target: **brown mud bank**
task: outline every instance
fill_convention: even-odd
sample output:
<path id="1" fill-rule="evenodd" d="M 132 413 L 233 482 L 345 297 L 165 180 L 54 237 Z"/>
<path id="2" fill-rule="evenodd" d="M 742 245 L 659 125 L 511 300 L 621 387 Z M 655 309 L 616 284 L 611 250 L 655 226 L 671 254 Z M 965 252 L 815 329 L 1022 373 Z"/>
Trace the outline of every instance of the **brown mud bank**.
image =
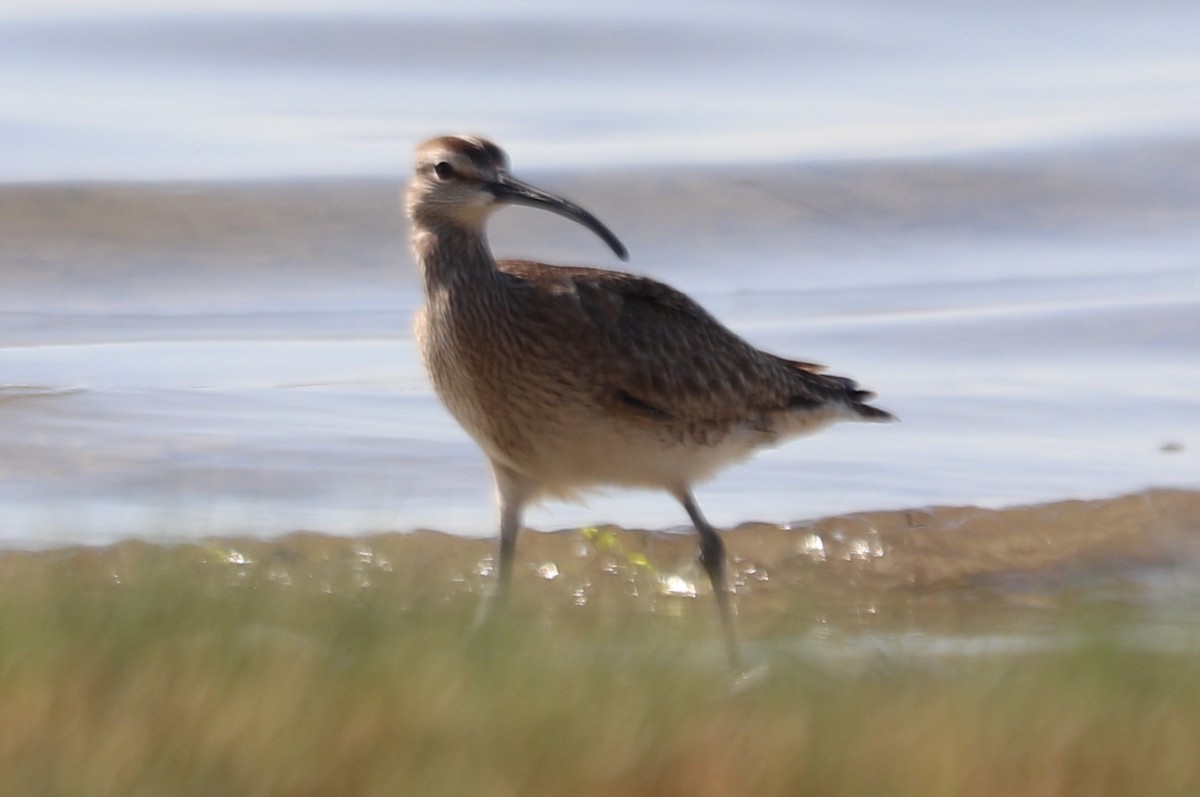
<path id="1" fill-rule="evenodd" d="M 868 631 L 920 630 L 977 633 L 1041 622 L 1060 612 L 1097 602 L 1135 606 L 1171 601 L 1200 583 L 1200 492 L 1162 489 L 1103 500 L 1074 500 L 996 510 L 968 507 L 945 507 L 860 513 L 783 526 L 750 522 L 724 532 L 731 558 L 731 573 L 744 630 L 751 636 L 791 635 L 821 625 Z M 328 592 L 385 591 L 400 609 L 475 600 L 491 583 L 495 541 L 420 531 L 343 538 L 299 531 L 273 540 L 238 537 L 165 545 L 131 541 L 105 547 L 0 553 L 0 570 L 9 590 L 30 590 L 67 576 L 81 585 L 123 584 L 165 573 L 196 580 L 188 588 L 247 584 L 281 591 Z M 525 532 L 520 539 L 514 584 L 517 600 L 547 616 L 572 613 L 620 620 L 632 612 L 678 615 L 710 612 L 707 582 L 698 563 L 695 534 L 682 531 L 655 532 L 607 526 L 542 533 Z"/>

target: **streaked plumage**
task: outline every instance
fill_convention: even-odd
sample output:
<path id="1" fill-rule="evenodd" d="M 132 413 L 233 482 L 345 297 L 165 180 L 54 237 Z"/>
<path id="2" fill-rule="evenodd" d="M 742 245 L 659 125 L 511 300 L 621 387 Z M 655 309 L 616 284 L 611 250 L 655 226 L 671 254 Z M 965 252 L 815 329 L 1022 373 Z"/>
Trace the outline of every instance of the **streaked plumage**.
<path id="1" fill-rule="evenodd" d="M 702 557 L 717 596 L 732 661 L 740 662 L 725 585 L 723 545 L 696 508 L 690 486 L 761 448 L 840 420 L 891 421 L 891 415 L 866 403 L 872 396 L 847 378 L 823 374 L 822 367 L 761 352 L 724 326 L 686 295 L 656 280 L 621 272 L 520 261 L 494 261 L 483 230 L 489 214 L 504 203 L 536 205 L 576 220 L 598 233 L 624 260 L 624 247 L 597 219 L 578 207 L 511 178 L 504 153 L 488 141 L 451 135 L 421 144 L 407 202 L 416 257 L 423 272 L 427 302 L 417 320 L 417 339 L 433 384 L 448 409 L 485 452 L 495 473 L 501 508 L 500 591 L 507 585 L 521 512 L 528 503 L 547 496 L 568 497 L 588 488 L 610 485 L 665 489 L 683 504 L 701 536 Z"/>

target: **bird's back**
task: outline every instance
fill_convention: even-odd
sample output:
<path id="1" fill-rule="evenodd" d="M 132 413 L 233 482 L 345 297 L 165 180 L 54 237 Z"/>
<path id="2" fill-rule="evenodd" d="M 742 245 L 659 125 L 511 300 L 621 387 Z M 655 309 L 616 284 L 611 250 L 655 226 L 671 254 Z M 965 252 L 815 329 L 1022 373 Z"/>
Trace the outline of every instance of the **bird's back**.
<path id="1" fill-rule="evenodd" d="M 820 365 L 782 358 L 757 349 L 717 320 L 687 295 L 661 282 L 629 273 L 590 268 L 553 266 L 529 261 L 509 260 L 497 264 L 513 291 L 563 315 L 557 322 L 571 325 L 560 330 L 565 351 L 580 348 L 568 357 L 597 356 L 602 390 L 624 393 L 638 404 L 654 408 L 657 414 L 680 422 L 716 425 L 742 423 L 757 413 L 841 405 L 866 419 L 887 417 L 886 413 L 865 403 L 872 396 L 847 378 L 825 374 Z"/>

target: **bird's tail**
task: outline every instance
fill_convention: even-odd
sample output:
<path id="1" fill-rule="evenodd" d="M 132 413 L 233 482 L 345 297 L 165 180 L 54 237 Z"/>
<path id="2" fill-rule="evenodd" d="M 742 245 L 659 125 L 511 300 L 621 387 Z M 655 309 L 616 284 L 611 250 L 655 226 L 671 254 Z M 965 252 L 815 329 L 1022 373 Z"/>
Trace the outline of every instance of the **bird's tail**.
<path id="1" fill-rule="evenodd" d="M 857 402 L 852 406 L 862 420 L 870 422 L 891 422 L 899 420 L 896 416 L 887 411 L 865 403 Z"/>

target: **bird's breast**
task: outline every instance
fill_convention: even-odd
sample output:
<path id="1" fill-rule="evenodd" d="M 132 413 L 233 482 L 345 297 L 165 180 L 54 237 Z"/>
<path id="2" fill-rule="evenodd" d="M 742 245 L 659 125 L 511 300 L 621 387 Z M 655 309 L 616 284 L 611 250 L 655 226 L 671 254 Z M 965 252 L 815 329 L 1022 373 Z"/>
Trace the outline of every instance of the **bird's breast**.
<path id="1" fill-rule="evenodd" d="M 564 356 L 554 331 L 527 314 L 511 313 L 498 302 L 480 303 L 475 296 L 462 299 L 449 295 L 432 299 L 417 319 L 417 341 L 435 392 L 455 418 L 491 458 L 514 465 L 532 459 L 550 438 L 562 437 L 586 409 L 591 391 L 584 364 Z"/>

